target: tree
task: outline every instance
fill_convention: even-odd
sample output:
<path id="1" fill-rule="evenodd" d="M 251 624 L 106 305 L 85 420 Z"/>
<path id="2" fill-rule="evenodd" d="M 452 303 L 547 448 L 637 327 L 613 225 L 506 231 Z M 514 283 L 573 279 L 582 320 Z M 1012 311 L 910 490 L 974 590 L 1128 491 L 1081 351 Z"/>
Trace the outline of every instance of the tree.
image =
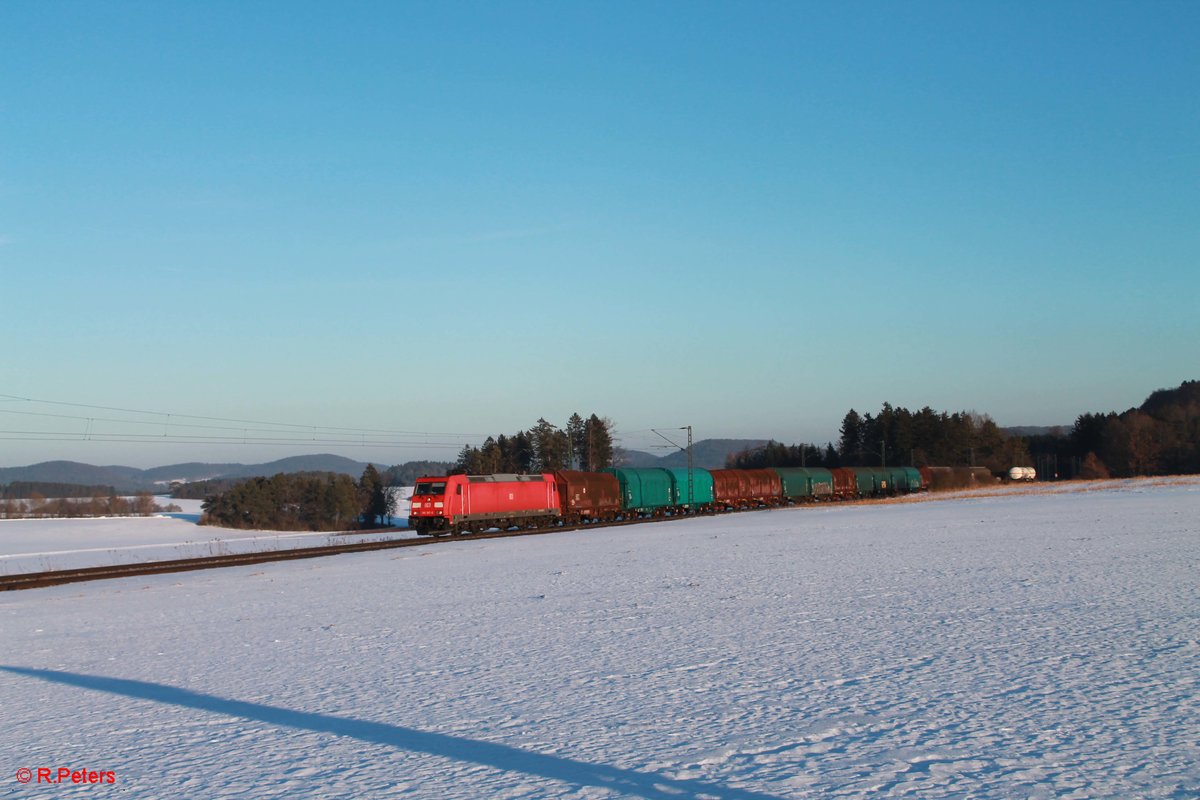
<path id="1" fill-rule="evenodd" d="M 840 467 L 842 463 L 831 441 L 826 447 L 823 460 L 823 466 L 830 468 Z"/>
<path id="2" fill-rule="evenodd" d="M 588 446 L 587 437 L 587 427 L 583 418 L 577 413 L 573 413 L 567 422 L 566 431 L 570 443 L 571 465 L 574 469 L 589 471 L 587 453 Z"/>
<path id="3" fill-rule="evenodd" d="M 860 463 L 860 454 L 862 449 L 863 435 L 863 428 L 862 417 L 852 408 L 844 417 L 840 430 L 840 438 L 838 448 L 842 463 L 847 465 Z"/>
<path id="4" fill-rule="evenodd" d="M 381 477 L 373 464 L 368 464 L 360 478 L 359 485 L 363 510 L 363 525 L 367 528 L 373 528 L 383 524 L 390 524 L 390 516 L 395 512 L 395 499 L 385 486 Z"/>
<path id="5" fill-rule="evenodd" d="M 566 433 L 550 423 L 543 418 L 539 418 L 537 425 L 529 432 L 533 444 L 535 456 L 535 468 L 540 471 L 550 472 L 566 468 L 570 461 L 570 441 Z"/>
<path id="6" fill-rule="evenodd" d="M 598 471 L 609 467 L 613 465 L 614 450 L 612 432 L 612 422 L 607 418 L 599 418 L 596 414 L 592 414 L 585 423 L 584 431 L 585 453 L 586 457 L 581 468 L 590 471 Z"/>
<path id="7" fill-rule="evenodd" d="M 489 436 L 479 450 L 478 469 L 478 474 L 495 474 L 503 471 L 502 466 L 501 452 L 496 440 Z"/>
<path id="8" fill-rule="evenodd" d="M 526 474 L 532 471 L 535 458 L 535 448 L 529 433 L 520 430 L 513 438 L 513 472 L 520 474 Z"/>
<path id="9" fill-rule="evenodd" d="M 1084 459 L 1079 473 L 1079 477 L 1087 480 L 1098 479 L 1106 479 L 1111 477 L 1107 468 L 1094 452 L 1089 452 Z"/>
<path id="10" fill-rule="evenodd" d="M 133 506 L 133 513 L 140 516 L 150 516 L 156 512 L 157 507 L 151 494 L 147 491 L 142 491 L 137 494 Z"/>
<path id="11" fill-rule="evenodd" d="M 479 449 L 470 445 L 465 445 L 461 451 L 450 474 L 482 474 L 481 465 L 481 455 Z"/>
<path id="12" fill-rule="evenodd" d="M 1111 420 L 1116 418 L 1116 414 L 1096 414 L 1088 413 L 1078 416 L 1069 435 L 1072 449 L 1074 455 L 1082 458 L 1088 453 L 1094 453 L 1101 451 L 1104 429 Z"/>
<path id="13" fill-rule="evenodd" d="M 1103 459 L 1117 475 L 1128 476 L 1154 475 L 1160 473 L 1163 448 L 1159 423 L 1153 418 L 1138 411 L 1132 411 L 1108 422 L 1105 426 L 1102 437 L 1102 447 Z"/>
<path id="14" fill-rule="evenodd" d="M 363 494 L 359 484 L 347 475 L 322 473 L 280 474 L 270 478 L 256 477 L 240 482 L 227 491 L 205 498 L 201 523 L 246 529 L 293 530 L 345 530 L 357 525 L 364 514 Z"/>

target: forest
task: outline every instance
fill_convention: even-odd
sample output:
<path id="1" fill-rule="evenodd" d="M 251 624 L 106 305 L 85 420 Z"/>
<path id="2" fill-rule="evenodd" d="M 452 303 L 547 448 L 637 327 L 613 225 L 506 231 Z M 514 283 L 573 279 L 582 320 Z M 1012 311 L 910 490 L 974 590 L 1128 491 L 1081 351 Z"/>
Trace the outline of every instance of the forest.
<path id="1" fill-rule="evenodd" d="M 567 469 L 597 471 L 613 465 L 614 449 L 611 420 L 592 414 L 586 419 L 575 412 L 561 429 L 541 417 L 533 428 L 510 435 L 489 436 L 480 447 L 464 446 L 451 473 L 466 474 L 484 474 L 545 472 Z"/>
<path id="2" fill-rule="evenodd" d="M 209 496 L 204 502 L 200 524 L 242 529 L 332 531 L 390 526 L 396 510 L 394 495 L 388 490 L 378 470 L 369 464 L 357 482 L 347 475 L 331 473 L 296 473 L 246 479 L 223 492 Z"/>
<path id="3" fill-rule="evenodd" d="M 1070 430 L 1027 438 L 1027 445 L 1035 466 L 1048 478 L 1081 478 L 1088 479 L 1142 475 L 1200 474 L 1200 381 L 1186 381 L 1177 388 L 1156 390 L 1138 407 L 1121 412 L 1089 413 L 1079 416 Z"/>
<path id="4" fill-rule="evenodd" d="M 915 412 L 885 403 L 877 414 L 860 413 L 852 408 L 843 418 L 838 442 L 828 444 L 823 448 L 810 444 L 786 445 L 774 442 L 731 456 L 728 465 L 734 468 L 876 466 L 982 466 L 999 475 L 1013 466 L 1026 466 L 1030 457 L 1023 438 L 1005 434 L 990 417 L 972 412 L 937 412 L 927 406 Z"/>
<path id="5" fill-rule="evenodd" d="M 1176 388 L 1154 391 L 1141 406 L 1122 412 L 1080 414 L 1072 427 L 1033 436 L 1020 436 L 1003 431 L 989 416 L 970 412 L 937 412 L 927 406 L 915 412 L 885 403 L 877 414 L 860 414 L 852 408 L 843 418 L 838 442 L 819 447 L 810 444 L 786 445 L 775 442 L 731 456 L 728 466 L 739 468 L 803 466 L 822 467 L 853 466 L 984 466 L 998 476 L 1015 466 L 1035 467 L 1043 480 L 1200 473 L 1200 381 L 1186 381 Z"/>

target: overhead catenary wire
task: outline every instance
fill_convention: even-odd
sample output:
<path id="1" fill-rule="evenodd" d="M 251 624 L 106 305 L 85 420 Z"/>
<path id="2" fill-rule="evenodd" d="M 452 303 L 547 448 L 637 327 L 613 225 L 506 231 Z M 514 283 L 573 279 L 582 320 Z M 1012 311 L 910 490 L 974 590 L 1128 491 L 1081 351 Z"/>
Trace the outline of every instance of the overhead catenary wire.
<path id="1" fill-rule="evenodd" d="M 0 393 L 0 415 L 8 415 L 9 419 L 19 418 L 63 421 L 64 429 L 48 429 L 46 424 L 20 429 L 0 429 L 0 441 L 80 441 L 114 443 L 160 443 L 194 445 L 346 446 L 364 448 L 422 449 L 457 449 L 470 440 L 482 438 L 483 434 L 467 432 L 425 431 L 322 425 L 172 412 L 36 398 Z M 28 405 L 103 412 L 99 414 L 65 413 L 42 409 L 30 410 Z M 143 433 L 148 427 L 160 429 L 153 433 Z M 8 404 L 20 404 L 25 408 L 13 408 Z"/>
<path id="2" fill-rule="evenodd" d="M 487 435 L 476 432 L 423 431 L 365 428 L 240 419 L 208 415 L 183 414 L 176 412 L 145 410 L 62 401 L 38 399 L 0 393 L 0 400 L 17 401 L 46 405 L 51 405 L 152 416 L 173 419 L 190 419 L 217 422 L 235 423 L 239 425 L 261 425 L 296 429 L 396 435 L 478 437 Z M 0 413 L 40 413 L 47 416 L 53 416 L 45 412 L 20 412 L 0 407 Z M 161 419 L 151 423 L 140 421 L 144 424 L 163 424 Z M 77 416 L 76 419 L 98 419 L 95 417 Z M 138 420 L 116 420 L 121 422 L 138 423 Z M 197 425 L 188 425 L 188 427 L 206 427 Z"/>
<path id="3" fill-rule="evenodd" d="M 70 429 L 47 430 L 45 425 L 23 429 L 7 426 L 0 430 L 0 441 L 54 442 L 83 441 L 101 443 L 297 447 L 309 445 L 406 450 L 456 450 L 485 438 L 488 434 L 473 432 L 425 431 L 300 423 L 223 416 L 212 414 L 193 414 L 64 400 L 38 398 L 0 392 L 0 414 L 12 418 L 37 418 L 78 424 Z M 654 439 L 655 429 L 649 428 L 623 432 L 613 439 L 619 446 L 649 450 L 668 449 Z M 79 409 L 77 413 L 48 410 L 46 406 L 64 409 Z M 153 433 L 142 433 L 148 428 L 158 429 Z M 639 442 L 648 433 L 651 441 Z"/>

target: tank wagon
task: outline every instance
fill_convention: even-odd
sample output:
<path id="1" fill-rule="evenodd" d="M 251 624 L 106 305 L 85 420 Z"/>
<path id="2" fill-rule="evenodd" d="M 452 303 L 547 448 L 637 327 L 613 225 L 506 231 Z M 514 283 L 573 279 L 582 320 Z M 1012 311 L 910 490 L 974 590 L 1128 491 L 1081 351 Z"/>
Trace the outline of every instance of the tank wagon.
<path id="1" fill-rule="evenodd" d="M 1034 481 L 1038 477 L 1035 468 L 1025 467 L 1014 467 L 1009 470 L 1008 475 L 1009 480 L 1014 481 Z"/>

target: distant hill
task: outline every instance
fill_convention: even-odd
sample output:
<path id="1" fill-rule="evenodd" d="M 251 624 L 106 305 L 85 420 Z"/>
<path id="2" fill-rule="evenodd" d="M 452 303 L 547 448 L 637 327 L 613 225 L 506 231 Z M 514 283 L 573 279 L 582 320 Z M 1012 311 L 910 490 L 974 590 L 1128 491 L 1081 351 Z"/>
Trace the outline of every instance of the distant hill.
<path id="1" fill-rule="evenodd" d="M 727 456 L 748 449 L 765 445 L 768 440 L 736 439 L 708 439 L 693 443 L 693 467 L 707 469 L 724 469 Z M 664 455 L 658 456 L 639 451 L 624 451 L 623 466 L 634 467 L 687 467 L 687 454 L 680 449 Z"/>
<path id="2" fill-rule="evenodd" d="M 366 463 L 330 454 L 289 457 L 261 464 L 215 463 L 191 462 L 144 469 L 122 466 L 96 466 L 72 461 L 50 461 L 23 467 L 0 468 L 0 484 L 19 482 L 38 482 L 112 486 L 119 492 L 133 492 L 145 490 L 162 491 L 173 481 L 191 482 L 203 480 L 269 476 L 281 473 L 312 472 L 330 472 L 347 474 L 357 479 L 366 467 Z"/>
<path id="3" fill-rule="evenodd" d="M 614 458 L 616 463 L 623 467 L 636 468 L 640 468 L 657 466 L 660 457 L 652 454 L 641 451 L 618 449 Z"/>
<path id="4" fill-rule="evenodd" d="M 235 479 L 257 476 L 270 476 L 281 473 L 329 472 L 346 474 L 358 479 L 368 463 L 330 454 L 316 454 L 290 457 L 259 464 L 189 462 L 143 469 L 125 466 L 99 466 L 69 461 L 50 461 L 23 467 L 0 468 L 0 485 L 22 482 L 69 484 L 85 486 L 111 486 L 119 493 L 132 493 L 145 490 L 160 492 L 167 490 L 169 483 Z M 693 444 L 694 466 L 700 468 L 724 468 L 726 455 L 765 444 L 767 440 L 723 439 L 708 439 Z M 680 451 L 659 456 L 639 451 L 624 451 L 623 465 L 633 467 L 687 467 L 686 453 Z M 387 465 L 375 464 L 382 472 Z"/>
<path id="5" fill-rule="evenodd" d="M 148 482 L 142 476 L 143 471 L 136 468 L 121 466 L 97 466 L 69 461 L 50 461 L 24 467 L 0 468 L 0 483 L 28 482 L 111 486 L 120 489 L 133 489 L 140 490 L 148 487 Z"/>

